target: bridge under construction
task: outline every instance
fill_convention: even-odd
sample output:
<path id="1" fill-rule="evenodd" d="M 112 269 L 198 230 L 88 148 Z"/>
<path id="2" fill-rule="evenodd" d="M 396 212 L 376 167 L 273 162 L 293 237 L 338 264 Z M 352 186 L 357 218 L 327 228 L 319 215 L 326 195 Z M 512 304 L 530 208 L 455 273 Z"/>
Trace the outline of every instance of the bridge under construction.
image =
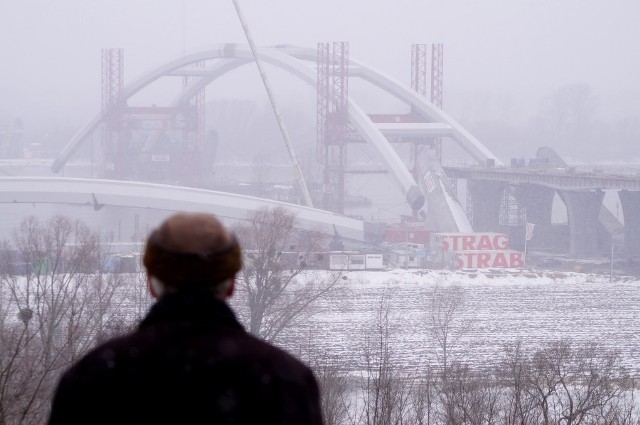
<path id="1" fill-rule="evenodd" d="M 355 240 L 380 241 L 380 225 L 345 216 L 346 178 L 348 174 L 386 173 L 404 199 L 409 213 L 404 223 L 414 229 L 438 232 L 504 231 L 506 225 L 522 229 L 529 221 L 537 225 L 537 242 L 541 247 L 552 242 L 551 204 L 556 193 L 566 205 L 568 220 L 568 251 L 573 255 L 587 256 L 598 252 L 608 239 L 621 232 L 628 257 L 640 255 L 640 174 L 595 173 L 566 165 L 548 150 L 540 151 L 535 163 L 505 165 L 484 145 L 442 109 L 443 46 L 420 44 L 411 46 L 411 80 L 405 85 L 352 58 L 347 42 L 331 42 L 308 48 L 286 45 L 257 48 L 257 53 L 263 62 L 283 70 L 316 90 L 318 181 L 312 183 L 311 197 L 305 203 L 295 181 L 288 206 L 294 209 L 304 227 L 314 225 Z M 181 57 L 158 65 L 125 85 L 123 49 L 104 49 L 102 53 L 102 109 L 76 133 L 51 164 L 52 173 L 60 173 L 82 145 L 100 133 L 100 161 L 95 164 L 99 177 L 92 182 L 69 179 L 32 180 L 9 177 L 0 181 L 0 202 L 65 202 L 92 205 L 123 205 L 163 209 L 191 209 L 206 206 L 223 215 L 239 218 L 249 210 L 278 201 L 209 191 L 205 186 L 205 162 L 214 162 L 207 147 L 205 115 L 205 88 L 217 79 L 254 61 L 250 47 L 238 44 L 226 44 Z M 404 105 L 404 110 L 390 110 L 386 113 L 368 113 L 366 105 L 358 104 L 349 94 L 350 81 L 360 79 Z M 131 106 L 128 101 L 139 92 L 163 78 L 180 78 L 182 87 L 168 105 Z M 602 215 L 603 190 L 618 190 L 624 216 L 624 225 Z M 352 147 L 364 143 L 375 151 L 382 167 L 364 170 L 355 166 Z M 444 153 L 455 146 L 470 166 L 448 166 Z M 163 176 L 171 175 L 171 184 L 145 172 L 152 168 L 164 167 Z M 163 134 L 170 131 L 175 140 L 170 149 L 158 143 Z M 458 194 L 459 181 L 464 183 L 466 199 Z M 517 217 L 506 224 L 504 214 Z M 431 91 L 427 93 L 428 75 Z"/>

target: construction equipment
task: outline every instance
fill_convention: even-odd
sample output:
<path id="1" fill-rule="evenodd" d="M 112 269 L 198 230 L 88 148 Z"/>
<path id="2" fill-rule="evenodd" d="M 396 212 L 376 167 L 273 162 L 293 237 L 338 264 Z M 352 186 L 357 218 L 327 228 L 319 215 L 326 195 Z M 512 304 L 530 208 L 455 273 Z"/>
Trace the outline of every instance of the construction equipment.
<path id="1" fill-rule="evenodd" d="M 248 28 L 242 14 L 237 0 L 233 0 L 234 5 L 253 55 L 255 61 L 275 115 L 290 157 L 292 161 L 296 175 L 299 188 L 304 198 L 306 207 L 314 207 L 303 176 L 301 168 L 291 142 L 281 114 L 269 85 L 266 75 L 262 68 L 261 62 Z"/>

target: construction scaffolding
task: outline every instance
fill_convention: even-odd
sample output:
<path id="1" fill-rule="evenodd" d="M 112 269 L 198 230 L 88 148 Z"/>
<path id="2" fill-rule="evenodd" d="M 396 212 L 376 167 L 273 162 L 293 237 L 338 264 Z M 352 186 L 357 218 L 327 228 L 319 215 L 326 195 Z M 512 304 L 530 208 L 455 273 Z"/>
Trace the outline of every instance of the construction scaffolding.
<path id="1" fill-rule="evenodd" d="M 102 49 L 102 109 L 105 118 L 102 130 L 103 177 L 109 179 L 154 181 L 158 182 L 200 187 L 202 180 L 202 154 L 205 135 L 205 88 L 197 92 L 195 96 L 184 104 L 172 106 L 161 106 L 139 107 L 129 106 L 124 98 L 123 49 L 119 48 Z M 183 78 L 183 90 L 197 82 L 197 78 L 186 74 Z M 197 62 L 190 67 L 203 69 L 205 62 Z"/>
<path id="2" fill-rule="evenodd" d="M 519 206 L 518 202 L 509 189 L 504 189 L 499 216 L 499 224 L 505 226 L 520 226 L 525 224 L 526 213 L 524 208 Z"/>
<path id="3" fill-rule="evenodd" d="M 431 102 L 441 109 L 443 106 L 443 43 L 434 43 L 432 46 L 432 57 L 431 80 Z M 436 157 L 441 165 L 442 159 L 443 154 L 442 149 L 442 138 L 434 138 L 434 145 L 436 153 Z"/>
<path id="4" fill-rule="evenodd" d="M 427 64 L 427 44 L 413 44 L 411 47 L 411 86 L 416 92 L 426 98 L 426 86 Z"/>
<path id="5" fill-rule="evenodd" d="M 183 127 L 184 153 L 182 164 L 184 184 L 189 186 L 198 187 L 202 180 L 202 157 L 205 134 L 205 89 L 203 88 L 197 92 L 183 112 L 187 116 L 183 119 L 190 124 Z M 193 76 L 183 76 L 183 91 L 196 80 Z M 201 61 L 191 65 L 192 68 L 201 70 L 205 68 L 205 62 Z"/>
<path id="6" fill-rule="evenodd" d="M 126 150 L 127 143 L 122 114 L 122 107 L 126 105 L 121 101 L 124 87 L 123 48 L 108 48 L 102 50 L 102 112 L 107 115 L 102 128 L 102 148 L 104 155 L 104 177 L 120 179 L 125 177 L 128 168 Z"/>
<path id="7" fill-rule="evenodd" d="M 427 53 L 427 44 L 413 44 L 411 47 L 411 87 L 421 96 L 426 97 Z M 423 137 L 418 139 L 414 139 L 411 144 L 409 162 L 409 168 L 415 180 L 418 181 L 423 177 L 420 174 L 420 169 L 418 163 L 420 155 L 425 145 L 426 138 Z M 414 114 L 413 109 L 410 114 Z"/>
<path id="8" fill-rule="evenodd" d="M 347 42 L 335 42 L 331 43 L 318 43 L 317 60 L 317 122 L 318 150 L 322 173 L 322 188 L 321 192 L 323 208 L 340 214 L 344 213 L 346 147 L 348 140 L 348 78 L 349 46 Z"/>

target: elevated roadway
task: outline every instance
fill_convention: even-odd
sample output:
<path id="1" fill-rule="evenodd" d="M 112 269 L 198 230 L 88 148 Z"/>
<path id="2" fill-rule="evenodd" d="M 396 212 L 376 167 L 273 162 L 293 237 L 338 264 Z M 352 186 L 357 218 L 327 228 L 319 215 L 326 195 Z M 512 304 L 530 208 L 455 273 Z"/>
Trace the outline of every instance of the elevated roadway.
<path id="1" fill-rule="evenodd" d="M 585 168 L 569 166 L 544 166 L 496 167 L 468 167 L 444 166 L 443 170 L 449 178 L 466 179 L 468 192 L 471 198 L 474 230 L 493 231 L 499 228 L 499 216 L 504 198 L 505 190 L 509 192 L 526 211 L 526 221 L 536 224 L 536 236 L 531 244 L 558 245 L 557 232 L 551 227 L 551 216 L 554 197 L 557 193 L 566 206 L 569 229 L 569 250 L 572 255 L 592 255 L 610 246 L 615 235 L 615 228 L 622 225 L 603 205 L 604 190 L 616 190 L 618 195 L 624 218 L 624 241 L 626 256 L 640 257 L 640 170 L 607 168 Z"/>
<path id="2" fill-rule="evenodd" d="M 559 168 L 549 167 L 484 167 L 473 166 L 469 167 L 443 166 L 445 173 L 451 178 L 498 181 L 514 184 L 533 184 L 547 187 L 557 190 L 594 190 L 599 189 L 640 190 L 640 170 L 633 170 L 599 169 L 595 168 L 589 169 L 582 169 L 574 167 Z"/>
<path id="3" fill-rule="evenodd" d="M 106 206 L 141 208 L 170 211 L 210 212 L 222 217 L 238 220 L 246 220 L 250 212 L 256 209 L 266 207 L 283 207 L 296 215 L 295 227 L 303 230 L 316 231 L 330 235 L 337 233 L 343 238 L 358 241 L 368 241 L 369 237 L 376 238 L 375 234 L 369 232 L 368 224 L 363 221 L 322 210 L 265 199 L 229 193 L 175 186 L 139 182 L 76 178 L 50 177 L 0 177 L 0 203 L 39 203 L 85 205 L 98 210 Z"/>

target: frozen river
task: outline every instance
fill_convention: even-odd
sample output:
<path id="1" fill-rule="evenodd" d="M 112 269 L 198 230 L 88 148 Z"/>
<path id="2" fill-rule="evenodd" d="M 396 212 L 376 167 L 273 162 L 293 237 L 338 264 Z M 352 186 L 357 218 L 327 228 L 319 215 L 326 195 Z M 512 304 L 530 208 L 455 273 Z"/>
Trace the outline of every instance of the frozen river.
<path id="1" fill-rule="evenodd" d="M 502 356 L 504 347 L 518 341 L 532 351 L 553 340 L 571 340 L 577 343 L 598 342 L 621 353 L 624 362 L 640 377 L 640 279 L 620 278 L 611 283 L 608 276 L 570 273 L 540 273 L 509 271 L 454 273 L 447 271 L 430 271 L 418 272 L 394 270 L 383 272 L 348 272 L 343 287 L 330 298 L 316 305 L 317 312 L 305 325 L 300 325 L 285 336 L 287 346 L 308 345 L 324 350 L 356 368 L 363 363 L 365 339 L 376 322 L 376 314 L 384 298 L 389 306 L 389 325 L 393 356 L 400 365 L 413 368 L 435 360 L 435 344 L 430 336 L 432 298 L 436 287 L 441 291 L 453 290 L 462 295 L 452 336 L 460 339 L 455 345 L 456 359 L 481 367 L 495 363 Z"/>

